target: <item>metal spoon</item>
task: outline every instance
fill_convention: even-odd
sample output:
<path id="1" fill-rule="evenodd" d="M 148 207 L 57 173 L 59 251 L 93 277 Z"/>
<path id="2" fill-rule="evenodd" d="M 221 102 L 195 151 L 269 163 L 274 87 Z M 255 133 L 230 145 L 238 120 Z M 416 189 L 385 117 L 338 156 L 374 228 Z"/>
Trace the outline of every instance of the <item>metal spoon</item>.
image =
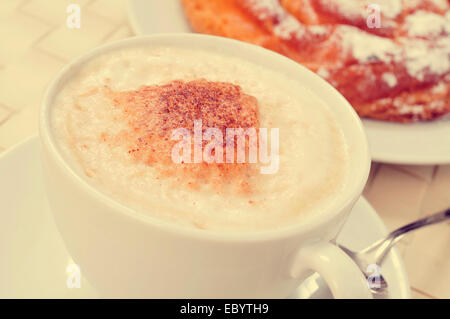
<path id="1" fill-rule="evenodd" d="M 443 211 L 418 220 L 395 230 L 371 245 L 359 251 L 353 251 L 334 242 L 339 247 L 357 264 L 368 280 L 369 287 L 374 298 L 384 298 L 388 297 L 388 284 L 380 272 L 374 285 L 369 283 L 373 277 L 374 268 L 370 265 L 375 265 L 376 267 L 380 267 L 391 248 L 406 234 L 414 230 L 450 219 L 450 208 Z"/>

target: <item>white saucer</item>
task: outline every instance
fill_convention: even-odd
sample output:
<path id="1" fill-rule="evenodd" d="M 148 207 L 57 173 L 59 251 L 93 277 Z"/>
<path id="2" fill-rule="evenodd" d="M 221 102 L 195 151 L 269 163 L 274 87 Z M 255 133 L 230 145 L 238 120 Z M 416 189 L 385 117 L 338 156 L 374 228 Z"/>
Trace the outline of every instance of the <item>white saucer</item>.
<path id="1" fill-rule="evenodd" d="M 450 145 L 450 118 L 425 123 L 405 124 L 383 122 L 385 121 L 362 120 L 368 136 L 373 161 L 398 164 L 412 164 L 429 165 L 450 163 L 450 147 L 444 147 Z M 185 17 L 182 6 L 181 0 L 150 1 L 146 0 L 128 0 L 129 15 L 131 24 L 135 33 L 140 35 L 145 34 L 176 32 L 192 32 L 188 22 Z"/>
<path id="2" fill-rule="evenodd" d="M 0 298 L 95 298 L 99 296 L 87 281 L 82 280 L 81 288 L 67 288 L 67 277 L 66 268 L 73 262 L 60 237 L 48 208 L 42 179 L 39 143 L 38 137 L 32 137 L 10 150 L 0 157 Z M 371 206 L 362 198 L 356 205 L 339 238 L 339 242 L 355 249 L 361 248 L 382 236 L 387 230 Z M 408 282 L 402 261 L 395 248 L 390 254 L 383 268 L 383 274 L 389 281 L 391 298 L 409 298 L 410 294 Z M 328 298 L 332 296 L 318 275 L 313 275 L 292 296 L 296 298 Z"/>

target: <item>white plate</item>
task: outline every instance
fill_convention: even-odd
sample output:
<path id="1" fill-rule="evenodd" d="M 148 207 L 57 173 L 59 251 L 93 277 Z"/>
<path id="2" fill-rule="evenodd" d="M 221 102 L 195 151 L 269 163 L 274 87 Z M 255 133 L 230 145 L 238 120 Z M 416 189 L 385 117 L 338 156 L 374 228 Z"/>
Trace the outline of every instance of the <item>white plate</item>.
<path id="1" fill-rule="evenodd" d="M 373 160 L 376 161 L 397 164 L 419 164 L 423 165 L 444 164 L 450 163 L 450 117 L 448 116 L 440 120 L 429 122 L 406 124 L 392 123 L 370 120 L 363 120 L 368 137 Z"/>
<path id="2" fill-rule="evenodd" d="M 82 280 L 81 288 L 67 288 L 67 277 L 66 268 L 73 262 L 62 241 L 47 205 L 46 196 L 43 186 L 38 137 L 33 137 L 12 149 L 0 157 L 0 298 L 95 298 L 99 296 L 86 280 Z M 359 249 L 379 238 L 386 233 L 386 229 L 374 210 L 365 199 L 361 199 L 356 205 L 343 229 L 338 241 L 354 249 Z M 402 261 L 395 248 L 388 256 L 382 271 L 390 285 L 390 297 L 395 298 L 409 298 L 410 294 L 408 282 Z M 331 298 L 330 292 L 319 276 L 313 275 L 291 296 L 295 298 Z"/>
<path id="3" fill-rule="evenodd" d="M 439 120 L 427 123 L 403 124 L 369 120 L 363 120 L 369 140 L 373 161 L 400 164 L 443 164 L 450 163 L 450 118 L 446 120 Z M 192 32 L 188 22 L 185 18 L 180 0 L 128 0 L 129 17 L 133 28 L 136 34 L 168 33 L 173 32 Z"/>

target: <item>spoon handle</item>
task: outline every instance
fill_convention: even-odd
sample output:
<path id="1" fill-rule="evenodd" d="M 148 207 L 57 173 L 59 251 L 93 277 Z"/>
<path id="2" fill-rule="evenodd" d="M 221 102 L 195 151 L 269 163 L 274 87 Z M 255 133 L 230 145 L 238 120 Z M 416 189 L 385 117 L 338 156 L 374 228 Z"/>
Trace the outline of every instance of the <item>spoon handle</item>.
<path id="1" fill-rule="evenodd" d="M 400 240 L 403 235 L 414 230 L 437 223 L 450 219 L 450 208 L 441 212 L 433 214 L 428 216 L 406 225 L 392 232 L 388 236 L 388 238 L 393 238 L 393 244 Z"/>
<path id="2" fill-rule="evenodd" d="M 369 253 L 373 256 L 373 260 L 376 264 L 380 265 L 384 258 L 391 248 L 396 243 L 406 234 L 417 229 L 445 221 L 446 220 L 450 219 L 450 208 L 443 211 L 428 216 L 413 222 L 395 230 L 390 233 L 384 238 L 376 242 L 372 245 L 363 250 L 364 253 Z"/>

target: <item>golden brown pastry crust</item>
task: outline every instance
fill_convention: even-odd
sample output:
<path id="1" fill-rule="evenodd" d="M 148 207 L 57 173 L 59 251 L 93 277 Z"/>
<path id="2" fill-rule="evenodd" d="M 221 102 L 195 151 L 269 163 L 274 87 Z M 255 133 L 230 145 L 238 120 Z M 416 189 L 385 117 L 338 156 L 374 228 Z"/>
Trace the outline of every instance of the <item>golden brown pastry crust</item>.
<path id="1" fill-rule="evenodd" d="M 434 120 L 450 112 L 450 0 L 399 1 L 400 9 L 394 15 L 392 11 L 381 12 L 382 28 L 368 28 L 367 21 L 366 0 L 346 0 L 346 11 L 342 9 L 342 0 L 181 0 L 188 18 L 194 30 L 198 32 L 224 36 L 256 44 L 280 53 L 306 66 L 324 77 L 348 99 L 360 116 L 381 120 L 403 122 Z M 354 11 L 349 12 L 349 4 L 353 6 Z"/>

